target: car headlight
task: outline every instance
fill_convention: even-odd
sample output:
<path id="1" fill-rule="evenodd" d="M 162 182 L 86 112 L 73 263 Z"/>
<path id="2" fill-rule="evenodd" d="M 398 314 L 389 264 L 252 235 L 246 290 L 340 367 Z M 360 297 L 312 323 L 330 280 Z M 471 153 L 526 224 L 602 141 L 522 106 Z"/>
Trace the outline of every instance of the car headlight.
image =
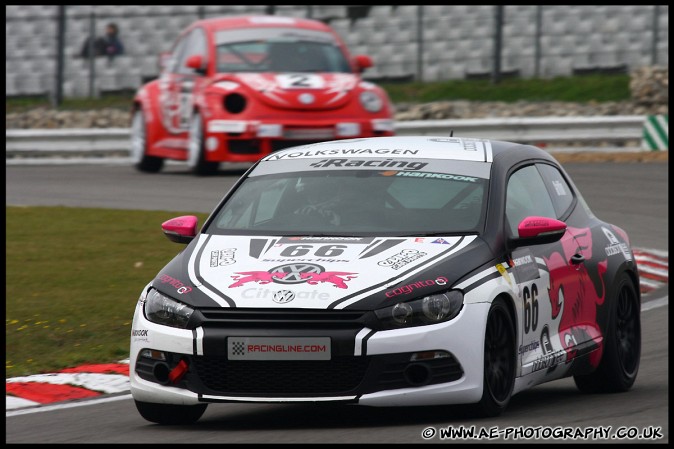
<path id="1" fill-rule="evenodd" d="M 186 328 L 189 319 L 194 311 L 194 309 L 167 296 L 161 293 L 155 289 L 151 289 L 147 296 L 144 306 L 144 313 L 146 318 L 150 321 L 155 323 L 178 328 Z"/>
<path id="2" fill-rule="evenodd" d="M 451 290 L 446 292 L 431 295 L 411 301 L 398 303 L 392 306 L 376 310 L 375 314 L 381 326 L 381 330 L 434 324 L 450 320 L 457 316 L 463 304 L 463 293 L 457 290 Z"/>
<path id="3" fill-rule="evenodd" d="M 375 113 L 380 111 L 382 109 L 383 103 L 382 99 L 374 92 L 370 91 L 364 91 L 360 93 L 359 99 L 361 104 L 365 110 Z"/>

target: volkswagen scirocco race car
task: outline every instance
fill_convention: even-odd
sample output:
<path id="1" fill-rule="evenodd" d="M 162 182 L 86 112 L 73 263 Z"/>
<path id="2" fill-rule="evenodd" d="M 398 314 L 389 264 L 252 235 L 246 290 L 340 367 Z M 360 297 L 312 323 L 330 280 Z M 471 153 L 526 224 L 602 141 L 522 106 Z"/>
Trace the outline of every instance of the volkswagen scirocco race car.
<path id="1" fill-rule="evenodd" d="M 215 172 L 221 162 L 254 162 L 271 152 L 291 146 L 334 139 L 362 137 L 390 136 L 394 134 L 393 107 L 385 91 L 379 87 L 361 79 L 361 73 L 373 64 L 371 58 L 365 55 L 351 56 L 343 41 L 328 25 L 316 20 L 274 16 L 237 16 L 196 21 L 183 31 L 173 46 L 159 77 L 138 89 L 133 101 L 131 132 L 131 156 L 137 169 L 146 172 L 159 172 L 166 159 L 183 160 L 199 175 Z"/>
<path id="2" fill-rule="evenodd" d="M 164 424 L 196 422 L 211 402 L 341 402 L 373 406 L 463 405 L 482 416 L 500 415 L 513 395 L 542 383 L 572 375 L 581 392 L 616 392 L 630 389 L 639 369 L 641 340 L 639 276 L 627 233 L 619 227 L 596 218 L 561 165 L 546 152 L 533 146 L 506 142 L 451 137 L 403 136 L 331 141 L 290 148 L 268 155 L 253 165 L 230 190 L 199 230 L 196 216 L 175 217 L 161 225 L 167 238 L 187 245 L 142 291 L 135 310 L 130 341 L 130 388 L 138 410 L 146 420 Z"/>

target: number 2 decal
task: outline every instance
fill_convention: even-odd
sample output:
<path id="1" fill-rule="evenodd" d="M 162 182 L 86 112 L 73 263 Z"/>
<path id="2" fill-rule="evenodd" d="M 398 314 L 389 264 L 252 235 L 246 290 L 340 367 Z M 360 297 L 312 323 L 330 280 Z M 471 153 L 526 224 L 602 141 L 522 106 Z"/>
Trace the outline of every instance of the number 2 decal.
<path id="1" fill-rule="evenodd" d="M 538 290 L 537 285 L 533 283 L 530 290 L 528 286 L 524 287 L 523 291 L 524 315 L 524 332 L 527 333 L 536 331 L 538 320 Z"/>
<path id="2" fill-rule="evenodd" d="M 306 73 L 284 73 L 276 76 L 276 79 L 279 85 L 283 89 L 321 89 L 325 87 L 325 79 L 319 75 Z"/>
<path id="3" fill-rule="evenodd" d="M 311 83 L 309 83 L 310 78 L 306 75 L 296 74 L 291 74 L 293 75 L 289 75 L 290 81 L 290 85 L 294 87 L 307 88 L 313 87 Z"/>

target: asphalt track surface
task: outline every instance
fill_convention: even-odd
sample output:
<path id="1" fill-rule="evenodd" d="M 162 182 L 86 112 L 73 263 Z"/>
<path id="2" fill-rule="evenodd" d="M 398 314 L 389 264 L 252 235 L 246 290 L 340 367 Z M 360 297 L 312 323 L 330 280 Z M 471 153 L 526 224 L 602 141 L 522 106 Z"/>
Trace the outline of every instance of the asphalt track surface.
<path id="1" fill-rule="evenodd" d="M 425 407 L 379 408 L 339 405 L 212 404 L 198 423 L 192 426 L 164 427 L 145 422 L 138 414 L 128 393 L 99 399 L 42 407 L 22 413 L 6 413 L 6 443 L 306 443 L 445 443 L 459 441 L 439 438 L 441 430 L 449 428 L 493 432 L 502 440 L 509 431 L 509 442 L 546 441 L 541 439 L 523 439 L 524 432 L 583 431 L 590 436 L 585 442 L 668 442 L 668 306 L 654 307 L 667 301 L 667 287 L 645 295 L 642 316 L 642 351 L 640 371 L 634 387 L 627 393 L 608 395 L 582 395 L 569 378 L 538 386 L 514 397 L 504 415 L 489 420 L 467 417 L 462 407 Z M 194 177 L 181 165 L 170 165 L 160 174 L 148 175 L 135 172 L 130 166 L 67 165 L 51 166 L 6 166 L 6 205 L 61 205 L 65 206 L 165 210 L 168 218 L 188 212 L 210 212 L 243 170 L 222 171 L 213 177 Z M 636 247 L 668 250 L 668 164 L 612 163 L 564 164 L 596 216 L 625 228 Z M 622 431 L 639 433 L 643 439 L 610 439 Z M 434 428 L 435 436 L 428 440 L 422 438 L 422 432 L 434 433 L 429 428 Z M 610 428 L 606 440 L 597 432 Z M 484 439 L 467 439 L 460 442 L 488 442 Z M 569 442 L 573 440 L 551 439 L 546 442 Z"/>

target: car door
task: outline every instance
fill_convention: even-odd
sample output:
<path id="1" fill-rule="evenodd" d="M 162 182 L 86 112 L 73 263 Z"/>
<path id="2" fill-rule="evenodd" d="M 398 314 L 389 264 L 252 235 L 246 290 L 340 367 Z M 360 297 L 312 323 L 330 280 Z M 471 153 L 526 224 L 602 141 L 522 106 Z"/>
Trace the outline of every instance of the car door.
<path id="1" fill-rule="evenodd" d="M 550 296 L 554 311 L 558 311 L 560 340 L 566 353 L 567 362 L 574 360 L 574 371 L 588 370 L 587 364 L 591 365 L 590 370 L 597 367 L 601 358 L 603 339 L 598 319 L 598 308 L 604 304 L 606 289 L 604 282 L 604 275 L 607 270 L 607 254 L 593 247 L 593 234 L 609 241 L 618 241 L 608 228 L 601 227 L 593 230 L 588 210 L 580 196 L 576 196 L 561 171 L 552 164 L 538 163 L 537 167 L 543 178 L 559 219 L 567 223 L 567 229 L 574 237 L 574 242 L 562 242 L 555 252 L 545 256 L 546 261 L 565 260 L 567 265 L 555 266 L 551 268 L 551 277 Z M 581 355 L 590 354 L 581 364 Z M 570 272 L 574 276 L 565 276 Z"/>
<path id="2" fill-rule="evenodd" d="M 557 296 L 551 298 L 550 293 L 551 283 L 572 283 L 576 275 L 576 266 L 568 261 L 561 248 L 577 249 L 578 245 L 572 232 L 568 229 L 558 242 L 518 247 L 509 253 L 510 263 L 515 280 L 518 302 L 519 340 L 518 355 L 521 365 L 521 375 L 538 372 L 537 377 L 561 377 L 566 370 L 560 367 L 567 362 L 567 347 L 563 343 L 565 336 L 560 334 L 560 323 L 564 301 Z M 517 228 L 522 219 L 529 216 L 539 216 L 560 219 L 545 181 L 535 163 L 517 168 L 509 177 L 506 189 L 506 232 L 511 236 L 518 236 Z"/>
<path id="3" fill-rule="evenodd" d="M 167 131 L 176 137 L 185 139 L 183 143 L 185 148 L 187 147 L 187 133 L 193 109 L 193 101 L 194 95 L 204 78 L 204 74 L 186 66 L 188 58 L 194 55 L 201 55 L 206 68 L 208 55 L 206 34 L 202 28 L 197 27 L 179 39 L 176 43 L 168 69 L 162 79 L 161 88 L 161 104 L 162 122 Z"/>

